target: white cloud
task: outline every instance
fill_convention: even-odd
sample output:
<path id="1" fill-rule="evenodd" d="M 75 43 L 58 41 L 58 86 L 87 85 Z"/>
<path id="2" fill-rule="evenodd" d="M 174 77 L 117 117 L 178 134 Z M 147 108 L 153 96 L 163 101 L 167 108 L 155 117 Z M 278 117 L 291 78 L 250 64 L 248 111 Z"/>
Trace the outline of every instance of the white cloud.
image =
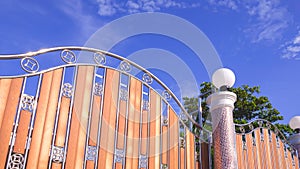
<path id="1" fill-rule="evenodd" d="M 210 5 L 214 5 L 218 6 L 225 7 L 229 8 L 233 10 L 237 10 L 238 9 L 237 2 L 234 0 L 208 0 L 208 1 Z"/>
<path id="2" fill-rule="evenodd" d="M 288 42 L 281 47 L 283 51 L 282 54 L 282 58 L 291 59 L 298 59 L 296 60 L 300 59 L 300 30 L 297 35 L 294 38 L 294 39 Z"/>
<path id="3" fill-rule="evenodd" d="M 159 11 L 164 8 L 191 8 L 198 7 L 200 3 L 191 3 L 179 2 L 172 0 L 134 0 L 122 1 L 122 2 L 115 0 L 97 0 L 98 5 L 99 7 L 98 14 L 102 16 L 110 16 L 114 15 L 119 12 L 120 13 L 128 13 L 130 14 L 140 12 L 152 12 Z"/>

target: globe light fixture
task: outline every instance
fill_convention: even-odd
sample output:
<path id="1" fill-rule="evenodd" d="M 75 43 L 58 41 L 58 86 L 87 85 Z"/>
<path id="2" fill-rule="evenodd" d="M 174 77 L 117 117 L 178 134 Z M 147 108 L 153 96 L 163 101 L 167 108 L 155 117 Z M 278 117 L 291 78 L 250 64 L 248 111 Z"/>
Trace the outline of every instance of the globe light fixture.
<path id="1" fill-rule="evenodd" d="M 289 123 L 289 126 L 298 133 L 300 133 L 300 116 L 296 116 L 292 118 Z"/>
<path id="2" fill-rule="evenodd" d="M 225 88 L 225 89 L 229 88 L 233 86 L 235 82 L 235 76 L 234 74 L 230 69 L 226 68 L 221 68 L 217 70 L 216 70 L 212 76 L 212 82 L 215 87 L 221 90 Z"/>

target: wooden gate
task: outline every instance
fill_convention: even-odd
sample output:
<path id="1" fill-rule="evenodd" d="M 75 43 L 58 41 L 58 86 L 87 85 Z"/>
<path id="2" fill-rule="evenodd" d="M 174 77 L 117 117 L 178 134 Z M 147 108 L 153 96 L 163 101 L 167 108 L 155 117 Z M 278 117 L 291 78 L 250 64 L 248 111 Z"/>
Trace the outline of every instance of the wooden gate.
<path id="1" fill-rule="evenodd" d="M 236 132 L 237 130 L 236 139 L 236 146 L 238 161 L 238 165 L 239 169 L 299 169 L 299 165 L 298 154 L 296 150 L 291 146 L 280 131 L 274 125 L 267 121 L 260 119 L 244 125 L 236 125 Z"/>
<path id="2" fill-rule="evenodd" d="M 16 69 L 9 72 L 1 72 L 0 85 L 0 168 L 10 169 L 15 168 L 41 169 L 46 168 L 66 168 L 71 169 L 75 168 L 122 169 L 156 169 L 160 168 L 179 169 L 209 168 L 210 154 L 209 144 L 193 133 L 195 129 L 201 130 L 200 126 L 187 114 L 179 101 L 166 85 L 149 72 L 136 64 L 119 56 L 103 51 L 79 47 L 62 47 L 43 50 L 26 54 L 3 56 L 0 61 L 3 64 L 9 64 Z M 51 65 L 48 57 L 56 57 L 59 61 Z M 85 57 L 84 61 L 80 62 L 78 56 Z M 133 74 L 134 70 L 139 73 Z"/>

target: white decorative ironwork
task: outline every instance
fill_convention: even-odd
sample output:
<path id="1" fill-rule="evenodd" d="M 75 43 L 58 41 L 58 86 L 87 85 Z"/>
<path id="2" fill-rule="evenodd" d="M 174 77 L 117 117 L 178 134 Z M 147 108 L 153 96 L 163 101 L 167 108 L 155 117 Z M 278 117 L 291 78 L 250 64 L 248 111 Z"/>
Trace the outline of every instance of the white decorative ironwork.
<path id="1" fill-rule="evenodd" d="M 77 62 L 76 61 L 76 55 L 71 51 L 67 49 L 66 49 L 62 51 L 60 55 L 63 61 L 69 64 Z"/>
<path id="2" fill-rule="evenodd" d="M 131 69 L 131 65 L 126 61 L 122 61 L 120 65 L 120 70 L 127 72 L 129 72 Z"/>
<path id="3" fill-rule="evenodd" d="M 139 168 L 147 168 L 148 161 L 148 157 L 145 155 L 140 155 L 139 162 Z"/>
<path id="4" fill-rule="evenodd" d="M 21 60 L 21 65 L 22 69 L 29 73 L 34 73 L 38 71 L 39 69 L 39 64 L 37 60 L 31 57 L 26 57 Z"/>
<path id="5" fill-rule="evenodd" d="M 121 163 L 123 161 L 124 157 L 124 150 L 120 149 L 116 149 L 115 152 L 115 162 Z"/>
<path id="6" fill-rule="evenodd" d="M 102 65 L 106 63 L 106 57 L 103 53 L 97 52 L 98 53 L 94 53 L 94 60 L 97 64 Z"/>
<path id="7" fill-rule="evenodd" d="M 128 97 L 128 91 L 125 89 L 121 88 L 120 91 L 120 99 L 126 101 L 127 101 Z"/>
<path id="8" fill-rule="evenodd" d="M 166 116 L 162 116 L 162 126 L 168 126 L 168 117 Z"/>
<path id="9" fill-rule="evenodd" d="M 94 90 L 94 94 L 99 96 L 103 95 L 103 85 L 97 82 L 95 84 Z"/>
<path id="10" fill-rule="evenodd" d="M 22 96 L 21 107 L 22 109 L 30 111 L 34 111 L 33 110 L 35 107 L 35 100 L 34 96 L 26 95 L 28 94 L 23 94 Z"/>
<path id="11" fill-rule="evenodd" d="M 69 83 L 65 83 L 63 86 L 63 96 L 70 98 L 72 95 L 72 93 L 73 89 L 71 88 L 73 88 L 71 84 Z"/>
<path id="12" fill-rule="evenodd" d="M 166 164 L 161 164 L 161 169 L 168 169 L 168 165 Z"/>
<path id="13" fill-rule="evenodd" d="M 180 138 L 180 146 L 181 148 L 185 148 L 185 138 L 181 137 Z"/>
<path id="14" fill-rule="evenodd" d="M 149 111 L 150 109 L 149 101 L 147 100 L 143 100 L 142 109 L 145 111 Z"/>
<path id="15" fill-rule="evenodd" d="M 8 166 L 9 169 L 19 169 L 23 168 L 24 162 L 24 156 L 21 154 L 12 154 L 9 161 Z"/>
<path id="16" fill-rule="evenodd" d="M 97 147 L 93 146 L 88 146 L 86 157 L 87 160 L 95 161 L 96 159 L 97 151 Z"/>
<path id="17" fill-rule="evenodd" d="M 62 163 L 64 159 L 64 148 L 62 147 L 53 146 L 52 151 L 52 161 L 58 163 Z"/>
<path id="18" fill-rule="evenodd" d="M 189 120 L 187 116 L 183 113 L 182 113 L 178 116 L 180 116 L 180 118 L 183 122 L 187 122 Z"/>
<path id="19" fill-rule="evenodd" d="M 170 91 L 164 90 L 166 91 L 163 91 L 162 95 L 167 101 L 171 100 L 172 97 L 171 96 L 169 92 Z"/>
<path id="20" fill-rule="evenodd" d="M 146 83 L 151 84 L 153 82 L 153 78 L 151 77 L 152 76 L 147 73 L 145 73 L 144 75 L 143 73 L 142 80 Z"/>

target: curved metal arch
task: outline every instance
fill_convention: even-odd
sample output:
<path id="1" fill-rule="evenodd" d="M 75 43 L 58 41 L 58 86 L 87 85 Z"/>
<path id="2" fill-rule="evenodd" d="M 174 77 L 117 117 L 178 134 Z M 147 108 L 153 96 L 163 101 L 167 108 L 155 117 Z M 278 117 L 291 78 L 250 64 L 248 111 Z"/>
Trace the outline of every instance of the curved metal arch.
<path id="1" fill-rule="evenodd" d="M 51 52 L 62 51 L 66 50 L 73 51 L 73 50 L 80 51 L 84 51 L 96 53 L 101 53 L 108 56 L 115 58 L 121 61 L 124 61 L 135 67 L 143 72 L 148 74 L 165 89 L 171 96 L 180 108 L 184 114 L 188 117 L 189 121 L 191 121 L 196 128 L 202 129 L 202 126 L 197 123 L 186 111 L 184 107 L 174 93 L 168 88 L 166 84 L 165 84 L 157 77 L 151 73 L 151 72 L 132 61 L 129 60 L 121 56 L 107 51 L 91 48 L 86 47 L 70 46 L 66 46 L 64 47 L 56 47 L 44 49 L 39 50 L 34 52 L 30 52 L 22 54 L 4 55 L 0 55 L 0 59 L 20 59 L 28 57 L 32 57 L 40 55 Z M 79 63 L 69 63 L 71 64 L 66 64 L 50 68 L 50 69 L 35 72 L 30 74 L 26 74 L 18 76 L 5 76 L 0 78 L 3 78 L 19 77 L 26 76 L 31 76 L 39 74 L 59 68 L 68 66 L 85 65 L 91 65 L 98 66 L 100 66 L 97 64 Z M 99 65 L 105 67 L 108 67 L 104 65 L 103 65 Z"/>

